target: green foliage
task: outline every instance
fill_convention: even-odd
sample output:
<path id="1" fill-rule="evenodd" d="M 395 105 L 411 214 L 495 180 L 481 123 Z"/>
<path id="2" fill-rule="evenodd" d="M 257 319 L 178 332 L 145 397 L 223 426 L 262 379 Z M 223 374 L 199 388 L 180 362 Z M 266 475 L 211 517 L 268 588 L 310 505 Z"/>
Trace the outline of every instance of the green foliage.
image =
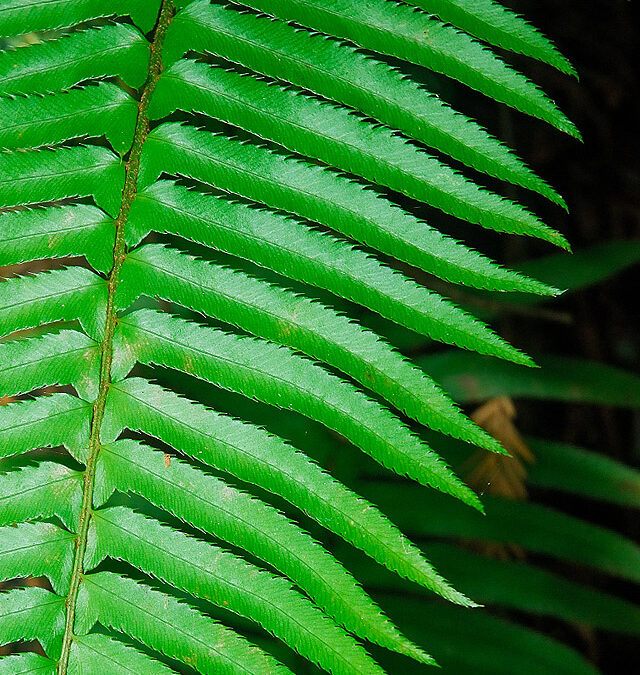
<path id="1" fill-rule="evenodd" d="M 434 360 L 416 365 L 350 315 L 363 309 L 433 340 L 474 352 L 436 358 L 492 358 L 493 366 L 520 372 L 533 361 L 467 312 L 413 278 L 416 270 L 472 289 L 554 296 L 561 281 L 545 273 L 541 281 L 504 267 L 423 221 L 425 206 L 476 226 L 568 246 L 565 239 L 522 205 L 486 189 L 446 163 L 450 159 L 564 205 L 561 197 L 504 145 L 388 61 L 428 68 L 577 136 L 574 126 L 532 82 L 470 36 L 540 59 L 570 74 L 573 69 L 544 36 L 493 0 L 421 0 L 418 7 L 378 0 L 249 0 L 241 6 L 194 2 L 11 0 L 0 7 L 0 37 L 44 30 L 42 42 L 0 54 L 0 265 L 38 264 L 12 271 L 0 288 L 0 366 L 2 469 L 0 477 L 0 567 L 3 580 L 45 576 L 47 587 L 14 588 L 0 596 L 2 642 L 37 640 L 47 655 L 17 654 L 0 659 L 0 671 L 68 674 L 181 672 L 283 674 L 314 666 L 336 675 L 384 673 L 368 649 L 376 645 L 407 659 L 399 668 L 432 666 L 438 642 L 423 649 L 401 633 L 359 582 L 375 587 L 380 576 L 430 598 L 424 618 L 428 633 L 470 618 L 454 649 L 500 634 L 508 647 L 497 672 L 545 649 L 536 667 L 572 674 L 592 672 L 576 654 L 529 631 L 470 611 L 477 604 L 448 582 L 392 522 L 418 537 L 485 537 L 637 579 L 638 551 L 620 536 L 532 505 L 508 514 L 498 500 L 481 501 L 424 439 L 427 427 L 447 435 L 456 449 L 469 442 L 500 454 L 500 444 L 469 420 L 448 395 L 455 372 Z M 522 569 L 477 563 L 440 545 L 433 556 L 471 597 L 588 621 L 598 618 L 543 599 L 544 574 L 524 590 Z M 262 428 L 242 406 L 260 405 L 277 421 L 301 416 L 304 431 L 354 464 L 376 460 L 376 471 L 410 478 L 423 485 L 339 482 L 294 438 Z M 581 604 L 596 596 L 607 613 L 622 606 L 571 584 L 557 585 Z M 594 474 L 586 471 L 565 489 L 586 492 Z M 555 465 L 545 464 L 537 480 L 554 485 Z M 496 579 L 508 579 L 518 592 L 499 595 Z M 628 477 L 608 465 L 610 485 Z M 368 562 L 343 565 L 356 549 Z M 229 416 L 223 402 L 230 391 L 237 403 Z M 430 601 L 437 595 L 460 607 Z M 416 521 L 414 509 L 430 512 Z"/>

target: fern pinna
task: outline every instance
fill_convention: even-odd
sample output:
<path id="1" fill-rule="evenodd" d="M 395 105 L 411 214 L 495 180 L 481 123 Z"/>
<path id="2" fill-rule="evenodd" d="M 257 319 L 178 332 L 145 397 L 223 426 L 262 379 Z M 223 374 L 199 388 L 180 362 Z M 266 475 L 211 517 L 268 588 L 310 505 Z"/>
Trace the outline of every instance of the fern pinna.
<path id="1" fill-rule="evenodd" d="M 114 673 L 286 673 L 289 668 L 247 640 L 233 617 L 246 617 L 321 669 L 338 674 L 383 672 L 357 639 L 367 640 L 428 664 L 432 658 L 398 632 L 345 567 L 290 517 L 268 502 L 273 494 L 389 569 L 459 605 L 475 604 L 451 587 L 386 517 L 283 438 L 150 381 L 174 370 L 270 406 L 294 411 L 327 427 L 385 467 L 482 509 L 479 499 L 399 416 L 498 453 L 500 446 L 465 417 L 433 380 L 378 336 L 329 305 L 337 297 L 435 340 L 525 365 L 532 361 L 464 311 L 395 268 L 402 263 L 448 281 L 483 289 L 553 295 L 558 291 L 498 264 L 440 232 L 409 211 L 421 202 L 483 228 L 535 237 L 566 247 L 565 239 L 522 206 L 484 189 L 433 155 L 434 151 L 488 176 L 534 191 L 561 205 L 562 198 L 504 145 L 402 71 L 407 63 L 433 70 L 576 136 L 576 129 L 538 88 L 477 40 L 535 57 L 570 73 L 572 67 L 538 31 L 492 0 L 414 0 L 412 5 L 380 0 L 249 0 L 240 4 L 135 0 L 5 0 L 0 6 L 0 36 L 37 31 L 42 41 L 0 53 L 0 145 L 0 265 L 65 258 L 64 265 L 39 262 L 38 274 L 15 276 L 0 285 L 0 392 L 10 402 L 0 408 L 3 466 L 0 498 L 2 579 L 45 575 L 50 585 L 15 588 L 0 596 L 1 643 L 37 639 L 44 652 L 23 652 L 0 660 L 1 672 Z M 213 605 L 226 609 L 231 628 L 211 617 Z"/>

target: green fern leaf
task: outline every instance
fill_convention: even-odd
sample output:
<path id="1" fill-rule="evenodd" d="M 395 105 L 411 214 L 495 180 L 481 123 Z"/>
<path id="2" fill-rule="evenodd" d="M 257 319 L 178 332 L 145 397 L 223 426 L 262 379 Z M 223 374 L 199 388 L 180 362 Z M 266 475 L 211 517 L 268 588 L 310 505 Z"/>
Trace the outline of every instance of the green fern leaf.
<path id="1" fill-rule="evenodd" d="M 88 78 L 118 75 L 133 88 L 142 85 L 146 77 L 149 44 L 135 28 L 121 23 L 66 35 L 55 41 L 47 42 L 21 49 L 15 53 L 8 51 L 0 52 L 0 74 L 3 95 L 44 93 L 66 89 Z"/>
<path id="2" fill-rule="evenodd" d="M 278 438 L 248 424 L 242 423 L 214 412 L 137 378 L 131 378 L 112 387 L 104 421 L 104 443 L 116 438 L 124 428 L 142 431 L 161 440 L 185 454 L 231 474 L 246 482 L 262 487 L 288 500 L 330 530 L 343 537 L 372 557 L 400 574 L 437 592 L 449 600 L 465 605 L 474 604 L 452 589 L 430 566 L 405 537 L 378 511 L 325 473 L 305 456 Z M 311 492 L 307 485 L 315 485 Z"/>
<path id="3" fill-rule="evenodd" d="M 548 122 L 563 131 L 578 137 L 576 128 L 539 89 L 518 72 L 508 67 L 488 50 L 481 47 L 466 35 L 430 17 L 401 4 L 392 5 L 383 0 L 369 0 L 365 3 L 354 4 L 347 0 L 248 0 L 246 4 L 279 17 L 291 20 L 329 34 L 348 39 L 365 48 L 412 62 L 453 78 L 495 99 Z"/>
<path id="4" fill-rule="evenodd" d="M 0 594 L 1 641 L 38 640 L 46 655 L 0 659 L 2 672 L 157 674 L 175 672 L 281 675 L 292 672 L 267 652 L 292 648 L 305 661 L 335 675 L 382 675 L 382 669 L 356 640 L 361 638 L 427 665 L 435 660 L 400 632 L 334 554 L 347 541 L 390 571 L 461 606 L 476 604 L 452 587 L 388 518 L 284 439 L 296 434 L 274 421 L 283 438 L 254 424 L 275 407 L 312 437 L 297 440 L 312 453 L 319 439 L 357 458 L 358 448 L 391 471 L 448 494 L 418 496 L 438 512 L 416 534 L 471 537 L 489 527 L 467 505 L 483 510 L 478 498 L 407 423 L 378 399 L 415 422 L 499 452 L 499 444 L 468 420 L 440 386 L 375 333 L 313 296 L 331 293 L 348 312 L 369 311 L 431 339 L 528 366 L 533 362 L 463 310 L 412 278 L 414 269 L 479 290 L 557 295 L 557 289 L 499 265 L 414 216 L 424 206 L 494 231 L 526 235 L 567 247 L 564 237 L 516 202 L 503 199 L 441 162 L 441 155 L 564 204 L 560 196 L 499 141 L 425 90 L 397 60 L 422 65 L 577 135 L 574 127 L 537 87 L 464 32 L 404 3 L 369 0 L 361 6 L 342 0 L 248 0 L 244 7 L 210 2 L 7 0 L 0 11 L 0 149 L 0 265 L 16 266 L 0 286 L 0 457 L 0 577 L 14 584 L 29 576 L 46 576 L 55 592 L 36 587 Z M 486 0 L 472 12 L 467 0 L 432 0 L 441 17 L 492 43 L 569 68 L 549 42 L 516 15 Z M 213 384 L 221 407 L 254 423 L 203 406 L 195 389 L 185 398 L 133 375 L 151 370 L 163 381 Z M 625 571 L 632 556 L 598 534 L 601 557 L 584 547 L 594 566 Z M 570 543 L 538 543 L 539 513 L 525 509 L 518 522 L 535 526 L 524 538 L 531 549 L 565 558 Z M 316 520 L 312 537 L 288 509 Z M 226 330 L 169 315 L 176 308 Z M 267 270 L 263 279 L 246 272 L 247 261 Z M 256 648 L 236 631 L 260 631 Z M 480 630 L 497 630 L 495 622 L 478 622 Z M 339 545 L 319 543 L 329 531 Z"/>
<path id="5" fill-rule="evenodd" d="M 77 196 L 93 196 L 97 204 L 113 217 L 117 215 L 120 203 L 120 191 L 124 183 L 124 168 L 118 159 L 108 150 L 94 146 L 72 147 L 62 149 L 4 153 L 0 154 L 0 184 L 1 196 L 0 207 L 54 201 Z"/>
<path id="6" fill-rule="evenodd" d="M 302 93 L 231 71 L 188 61 L 180 61 L 160 78 L 149 114 L 153 118 L 165 117 L 177 109 L 200 112 L 229 123 L 241 124 L 242 128 L 260 137 L 277 143 L 299 154 L 319 159 L 325 163 L 430 204 L 450 214 L 486 227 L 503 231 L 535 233 L 535 219 L 521 207 L 492 193 L 484 191 L 439 161 L 408 143 L 385 127 L 370 125 L 347 109 L 321 102 Z"/>
<path id="7" fill-rule="evenodd" d="M 89 428 L 91 417 L 91 405 L 70 395 L 61 393 L 50 396 L 13 403 L 0 407 L 0 430 L 4 442 L 0 448 L 0 456 L 9 457 L 42 447 L 63 445 L 77 458 L 85 455 L 89 439 Z"/>
<path id="8" fill-rule="evenodd" d="M 118 87 L 105 81 L 98 86 L 89 86 L 53 95 L 20 97 L 0 101 L 0 146 L 10 149 L 21 148 L 30 148 L 59 143 L 76 137 L 87 136 L 106 136 L 117 153 L 124 154 L 131 146 L 137 113 L 137 106 L 134 100 Z"/>
<path id="9" fill-rule="evenodd" d="M 38 587 L 29 587 L 24 589 L 16 589 L 0 594 L 0 632 L 3 642 L 8 643 L 24 639 L 38 639 L 53 658 L 59 653 L 63 635 L 65 614 L 64 609 L 64 598 L 56 595 Z M 4 660 L 0 660 L 0 666 L 4 664 Z"/>
<path id="10" fill-rule="evenodd" d="M 477 508 L 482 508 L 477 496 L 453 474 L 445 464 L 423 443 L 386 410 L 345 382 L 339 380 L 314 364 L 282 348 L 263 341 L 235 336 L 149 310 L 140 310 L 120 320 L 115 349 L 115 373 L 126 374 L 135 361 L 174 368 L 249 397 L 280 407 L 292 409 L 335 430 L 387 468 L 452 495 Z"/>
<path id="11" fill-rule="evenodd" d="M 259 570 L 227 552 L 162 525 L 122 507 L 95 511 L 90 536 L 88 567 L 96 566 L 106 555 L 124 560 L 162 580 L 195 596 L 206 600 L 259 623 L 311 661 L 333 673 L 383 673 L 357 642 L 334 624 L 284 580 Z"/>
<path id="12" fill-rule="evenodd" d="M 160 232 L 168 232 L 248 259 L 293 279 L 299 279 L 356 302 L 420 333 L 425 333 L 430 319 L 424 308 L 429 302 L 429 294 L 409 280 L 383 266 L 371 257 L 339 240 L 305 227 L 295 220 L 270 211 L 253 209 L 244 204 L 191 191 L 169 181 L 160 181 L 138 195 L 131 208 L 130 217 L 129 244 L 133 246 L 149 234 L 153 222 Z M 474 286 L 496 290 L 523 288 L 535 293 L 550 293 L 554 291 L 532 280 L 499 267 L 483 257 L 440 237 L 431 242 L 428 230 L 422 233 L 432 249 L 445 248 L 438 257 L 432 257 L 433 273 L 443 278 Z"/>
<path id="13" fill-rule="evenodd" d="M 287 157 L 263 147 L 185 125 L 166 123 L 151 133 L 145 146 L 139 182 L 141 188 L 148 187 L 162 172 L 185 175 L 278 209 L 285 210 L 331 227 L 355 239 L 431 272 L 428 260 L 434 253 L 427 254 L 427 226 L 373 192 L 339 174 L 298 159 Z M 563 247 L 568 247 L 564 237 L 525 211 L 520 219 L 491 219 L 482 225 L 500 231 L 535 236 Z"/>
<path id="14" fill-rule="evenodd" d="M 82 204 L 77 204 L 63 207 L 5 212 L 0 215 L 0 266 L 13 265 L 48 258 L 61 258 L 69 256 L 85 256 L 87 261 L 97 270 L 106 274 L 113 262 L 112 249 L 115 237 L 113 221 L 97 208 Z"/>
<path id="15" fill-rule="evenodd" d="M 164 47 L 165 63 L 172 63 L 184 53 L 187 45 L 193 50 L 212 53 L 243 65 L 257 72 L 309 89 L 327 98 L 350 106 L 478 170 L 539 192 L 559 204 L 564 205 L 562 198 L 534 173 L 506 147 L 471 120 L 453 109 L 392 67 L 339 42 L 317 33 L 297 30 L 283 22 L 241 12 L 203 0 L 195 0 L 175 17 Z"/>
<path id="16" fill-rule="evenodd" d="M 126 633 L 143 643 L 167 656 L 192 664 L 200 672 L 250 673 L 254 675 L 288 675 L 289 670 L 229 630 L 172 597 L 130 580 L 108 572 L 87 575 L 79 601 L 82 606 L 90 607 L 93 614 L 102 624 Z M 80 641 L 87 641 L 95 636 L 85 636 Z M 149 670 L 151 675 L 163 670 Z M 83 628 L 90 629 L 89 622 Z"/>
<path id="17" fill-rule="evenodd" d="M 81 474 L 55 462 L 42 462 L 36 466 L 29 466 L 0 475 L 0 525 L 8 525 L 24 521 L 28 519 L 58 517 L 69 530 L 77 528 L 77 521 L 80 514 L 82 497 Z"/>
<path id="18" fill-rule="evenodd" d="M 84 329 L 97 341 L 101 340 L 103 333 L 104 315 L 107 299 L 107 286 L 103 279 L 80 267 L 71 267 L 63 270 L 55 270 L 32 277 L 21 277 L 12 279 L 0 284 L 0 335 L 7 335 L 16 331 L 36 327 L 50 322 L 79 320 Z"/>
<path id="19" fill-rule="evenodd" d="M 157 17 L 161 0 L 109 0 L 108 4 L 100 0 L 75 0 L 71 3 L 66 0 L 39 0 L 36 4 L 30 0 L 6 0 L 0 8 L 0 36 L 12 36 L 20 34 L 27 27 L 33 31 L 41 31 L 67 27 L 87 20 L 114 15 L 130 15 L 134 23 L 147 32 L 152 29 Z"/>
<path id="20" fill-rule="evenodd" d="M 97 343 L 77 331 L 61 331 L 57 333 L 49 333 L 41 337 L 15 341 L 0 345 L 0 394 L 5 395 L 15 395 L 29 392 L 41 387 L 59 384 L 72 384 L 85 400 L 92 400 L 98 394 L 96 385 L 99 372 L 100 355 Z"/>
<path id="21" fill-rule="evenodd" d="M 426 11 L 437 15 L 443 20 L 493 45 L 532 57 L 547 63 L 568 74 L 576 76 L 575 70 L 569 62 L 546 37 L 521 17 L 493 0 L 411 0 L 411 4 L 418 6 Z"/>
<path id="22" fill-rule="evenodd" d="M 54 525 L 43 523 L 23 523 L 13 527 L 0 527 L 0 580 L 4 581 L 27 574 L 33 576 L 47 576 L 57 594 L 63 595 L 67 593 L 73 561 L 74 545 L 74 535 Z"/>
<path id="23" fill-rule="evenodd" d="M 432 663 L 431 659 L 410 643 L 389 623 L 355 581 L 333 557 L 278 511 L 212 476 L 208 476 L 173 458 L 167 467 L 164 456 L 133 441 L 122 440 L 103 449 L 96 477 L 96 501 L 99 506 L 107 501 L 114 490 L 135 492 L 159 507 L 167 510 L 189 524 L 248 551 L 287 576 L 322 608 L 354 634 L 404 653 L 427 663 Z"/>
<path id="24" fill-rule="evenodd" d="M 54 661 L 33 652 L 25 652 L 14 655 L 3 657 L 0 661 L 0 667 L 5 675 L 23 675 L 36 673 L 39 675 L 53 675 L 56 669 L 56 665 Z"/>
<path id="25" fill-rule="evenodd" d="M 107 443 L 116 438 L 124 428 L 142 431 L 163 441 L 184 454 L 231 474 L 248 483 L 257 485 L 288 500 L 330 530 L 343 537 L 372 557 L 400 574 L 437 592 L 449 600 L 465 605 L 474 605 L 468 599 L 454 590 L 440 577 L 411 544 L 380 512 L 325 473 L 314 463 L 280 439 L 260 429 L 214 412 L 137 378 L 130 378 L 111 387 L 103 428 L 103 441 Z"/>
<path id="26" fill-rule="evenodd" d="M 131 306 L 142 289 L 153 289 L 153 294 L 241 328 L 253 334 L 301 351 L 341 370 L 385 398 L 399 409 L 425 424 L 496 451 L 500 451 L 499 445 L 477 427 L 473 427 L 440 392 L 436 385 L 371 333 L 364 330 L 346 318 L 319 304 L 236 271 L 199 261 L 174 250 L 155 245 L 149 245 L 132 252 L 123 265 L 116 298 L 120 308 Z"/>

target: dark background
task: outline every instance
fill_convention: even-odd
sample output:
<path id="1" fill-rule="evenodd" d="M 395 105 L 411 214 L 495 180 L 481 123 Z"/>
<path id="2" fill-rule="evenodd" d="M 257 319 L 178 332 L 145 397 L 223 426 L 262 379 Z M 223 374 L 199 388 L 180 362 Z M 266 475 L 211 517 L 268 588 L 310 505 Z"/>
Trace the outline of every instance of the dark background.
<path id="1" fill-rule="evenodd" d="M 640 26 L 638 6 L 633 0 L 525 0 L 508 3 L 551 37 L 576 68 L 580 76 L 579 82 L 527 59 L 510 59 L 547 90 L 583 133 L 583 145 L 519 114 L 505 111 L 495 120 L 495 107 L 481 121 L 519 150 L 520 154 L 565 197 L 571 213 L 535 204 L 547 221 L 566 235 L 575 250 L 613 238 L 640 238 L 639 50 Z M 559 300 L 554 306 L 567 312 L 569 323 L 548 321 L 504 320 L 500 332 L 532 352 L 548 351 L 597 360 L 638 373 L 640 369 L 640 301 L 640 267 L 636 266 L 606 282 Z M 640 464 L 640 415 L 636 412 L 603 407 L 528 403 L 518 402 L 519 425 L 527 431 L 540 431 L 546 436 L 597 450 L 637 468 Z M 546 623 L 538 628 L 570 642 L 597 663 L 604 674 L 626 674 L 640 672 L 640 641 L 605 633 L 575 639 Z M 599 505 L 573 498 L 559 500 L 558 494 L 540 496 L 552 505 L 608 527 L 636 540 L 640 539 L 640 520 L 633 510 Z M 636 587 L 592 577 L 590 583 L 636 601 L 640 600 Z M 530 257 L 531 243 L 509 242 L 502 252 L 504 262 Z"/>

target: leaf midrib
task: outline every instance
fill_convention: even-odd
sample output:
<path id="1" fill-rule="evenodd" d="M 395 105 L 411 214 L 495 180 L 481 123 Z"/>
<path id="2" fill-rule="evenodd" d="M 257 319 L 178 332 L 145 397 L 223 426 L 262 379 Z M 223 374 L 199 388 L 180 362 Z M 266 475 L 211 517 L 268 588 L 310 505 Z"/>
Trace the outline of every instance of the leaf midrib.
<path id="1" fill-rule="evenodd" d="M 159 78 L 162 68 L 161 52 L 165 36 L 174 12 L 174 0 L 162 0 L 152 43 L 149 47 L 149 64 L 138 107 L 138 112 L 130 154 L 126 166 L 120 208 L 114 223 L 115 229 L 115 239 L 113 249 L 113 266 L 109 275 L 104 334 L 102 345 L 98 394 L 93 406 L 87 457 L 84 474 L 82 504 L 79 517 L 75 550 L 68 594 L 66 600 L 66 613 L 61 652 L 57 670 L 57 675 L 67 675 L 71 648 L 73 641 L 77 600 L 84 573 L 84 562 L 90 522 L 93 511 L 93 495 L 98 454 L 101 448 L 100 435 L 111 377 L 117 311 L 115 305 L 115 297 L 120 271 L 126 255 L 126 244 L 124 230 L 132 203 L 137 191 L 137 182 L 143 145 L 149 132 L 147 110 L 151 95 Z"/>

